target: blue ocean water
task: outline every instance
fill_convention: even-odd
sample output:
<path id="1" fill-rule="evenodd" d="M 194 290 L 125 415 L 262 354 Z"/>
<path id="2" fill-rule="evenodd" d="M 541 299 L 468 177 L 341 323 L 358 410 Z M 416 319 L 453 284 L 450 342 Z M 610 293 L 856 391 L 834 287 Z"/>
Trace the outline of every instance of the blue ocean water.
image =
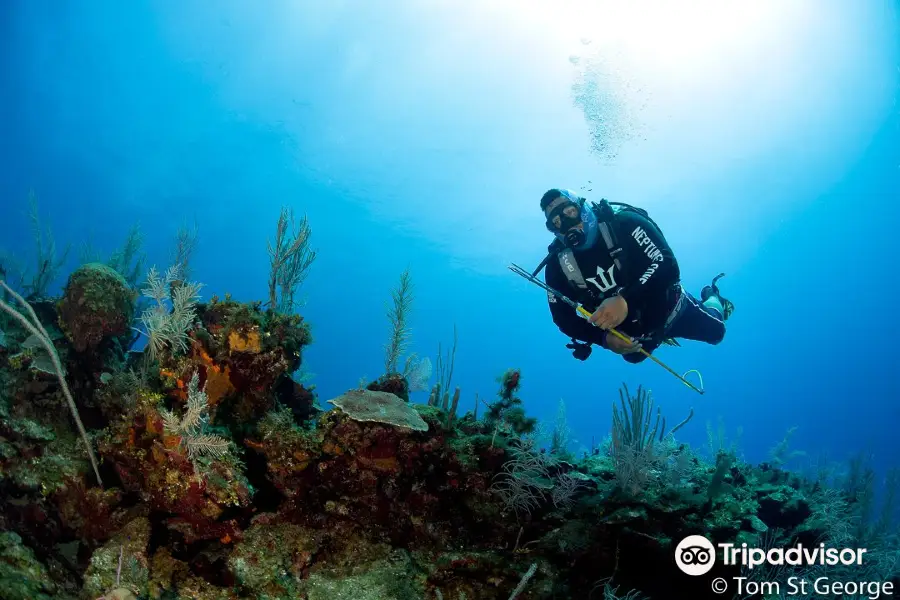
<path id="1" fill-rule="evenodd" d="M 607 437 L 620 384 L 648 386 L 672 423 L 695 411 L 680 439 L 701 447 L 720 426 L 749 461 L 761 462 L 793 426 L 794 469 L 813 467 L 822 454 L 838 462 L 864 451 L 882 473 L 900 461 L 895 431 L 900 420 L 894 234 L 900 222 L 899 24 L 896 1 L 721 3 L 674 13 L 661 2 L 625 12 L 596 3 L 352 1 L 327 3 L 222 1 L 69 3 L 11 0 L 0 5 L 0 190 L 0 247 L 25 262 L 35 257 L 25 201 L 31 188 L 59 246 L 73 244 L 69 265 L 50 289 L 58 292 L 86 240 L 105 255 L 121 246 L 131 225 L 140 223 L 149 263 L 165 268 L 179 226 L 196 223 L 199 233 L 193 276 L 204 284 L 203 298 L 229 293 L 241 301 L 266 298 L 267 246 L 282 205 L 308 216 L 318 256 L 301 291 L 315 340 L 303 357 L 322 402 L 382 373 L 391 292 L 408 266 L 415 286 L 411 350 L 432 358 L 458 334 L 454 382 L 461 387 L 464 410 L 498 391 L 497 377 L 509 368 L 521 368 L 525 410 L 552 426 L 562 400 L 577 452 Z M 659 223 L 677 255 L 685 284 L 694 293 L 721 271 L 723 293 L 737 304 L 724 343 L 714 347 L 691 342 L 656 353 L 677 371 L 700 370 L 707 392 L 701 398 L 649 360 L 635 366 L 597 348 L 587 362 L 574 360 L 550 318 L 544 293 L 506 269 L 510 262 L 536 267 L 550 241 L 537 203 L 544 190 L 558 186 L 641 206 Z"/>

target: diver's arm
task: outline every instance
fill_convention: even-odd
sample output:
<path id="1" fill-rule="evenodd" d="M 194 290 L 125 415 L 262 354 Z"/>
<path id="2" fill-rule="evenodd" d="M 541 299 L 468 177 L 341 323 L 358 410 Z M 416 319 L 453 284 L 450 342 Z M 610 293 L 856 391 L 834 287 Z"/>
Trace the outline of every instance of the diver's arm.
<path id="1" fill-rule="evenodd" d="M 630 304 L 634 301 L 639 301 L 643 296 L 668 289 L 680 280 L 680 269 L 672 251 L 662 234 L 649 220 L 635 213 L 623 211 L 617 215 L 618 223 L 617 233 L 620 237 L 619 242 L 625 250 L 629 264 L 627 269 L 630 279 L 617 293 Z"/>
<path id="2" fill-rule="evenodd" d="M 578 315 L 574 309 L 561 301 L 551 296 L 548 300 L 553 321 L 563 334 L 580 341 L 596 344 L 604 347 L 606 332 L 600 329 Z"/>

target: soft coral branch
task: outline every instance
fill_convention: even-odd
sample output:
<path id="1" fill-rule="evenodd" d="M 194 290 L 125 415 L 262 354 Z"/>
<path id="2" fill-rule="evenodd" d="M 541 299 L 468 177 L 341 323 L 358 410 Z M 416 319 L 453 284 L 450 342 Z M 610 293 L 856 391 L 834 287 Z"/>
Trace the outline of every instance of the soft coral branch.
<path id="1" fill-rule="evenodd" d="M 54 369 L 75 422 L 86 448 L 92 466 L 99 485 L 103 486 L 102 480 L 99 473 L 98 463 L 89 438 L 79 415 L 78 410 L 65 379 L 63 368 L 55 348 L 46 330 L 40 322 L 34 310 L 28 302 L 8 286 L 4 281 L 0 279 L 0 286 L 20 304 L 24 307 L 28 314 L 28 318 L 0 298 L 0 310 L 2 310 L 18 321 L 23 327 L 41 343 L 51 360 Z"/>

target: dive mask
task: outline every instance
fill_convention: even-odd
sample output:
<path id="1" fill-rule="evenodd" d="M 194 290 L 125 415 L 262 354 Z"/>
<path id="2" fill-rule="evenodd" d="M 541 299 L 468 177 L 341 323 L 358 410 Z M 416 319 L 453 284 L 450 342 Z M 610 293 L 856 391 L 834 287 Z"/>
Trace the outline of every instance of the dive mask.
<path id="1" fill-rule="evenodd" d="M 547 229 L 568 246 L 573 249 L 591 246 L 596 238 L 597 221 L 593 211 L 585 205 L 585 199 L 569 194 L 564 194 L 566 200 L 558 204 L 547 216 L 546 225 Z"/>

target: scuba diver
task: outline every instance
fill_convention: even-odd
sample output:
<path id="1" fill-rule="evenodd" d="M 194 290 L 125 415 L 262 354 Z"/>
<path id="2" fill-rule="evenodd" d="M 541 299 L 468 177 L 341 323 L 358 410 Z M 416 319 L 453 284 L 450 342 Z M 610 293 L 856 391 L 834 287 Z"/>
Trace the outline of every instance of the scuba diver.
<path id="1" fill-rule="evenodd" d="M 688 339 L 715 345 L 723 340 L 726 329 L 725 322 L 732 314 L 735 306 L 720 294 L 717 284 L 723 273 L 703 288 L 699 300 L 681 287 L 679 265 L 661 230 L 643 209 L 605 200 L 590 203 L 570 190 L 552 188 L 543 195 L 540 205 L 546 219 L 546 228 L 557 237 L 548 249 L 548 255 L 533 275 L 546 266 L 545 284 L 581 304 L 592 313 L 589 319 L 581 317 L 571 305 L 548 293 L 548 300 L 553 322 L 573 342 L 566 345 L 578 360 L 587 360 L 595 344 L 622 356 L 628 362 L 637 363 L 647 358 L 640 349 L 650 354 L 661 344 L 681 345 L 675 339 Z M 612 328 L 630 338 L 630 342 L 606 333 Z"/>

